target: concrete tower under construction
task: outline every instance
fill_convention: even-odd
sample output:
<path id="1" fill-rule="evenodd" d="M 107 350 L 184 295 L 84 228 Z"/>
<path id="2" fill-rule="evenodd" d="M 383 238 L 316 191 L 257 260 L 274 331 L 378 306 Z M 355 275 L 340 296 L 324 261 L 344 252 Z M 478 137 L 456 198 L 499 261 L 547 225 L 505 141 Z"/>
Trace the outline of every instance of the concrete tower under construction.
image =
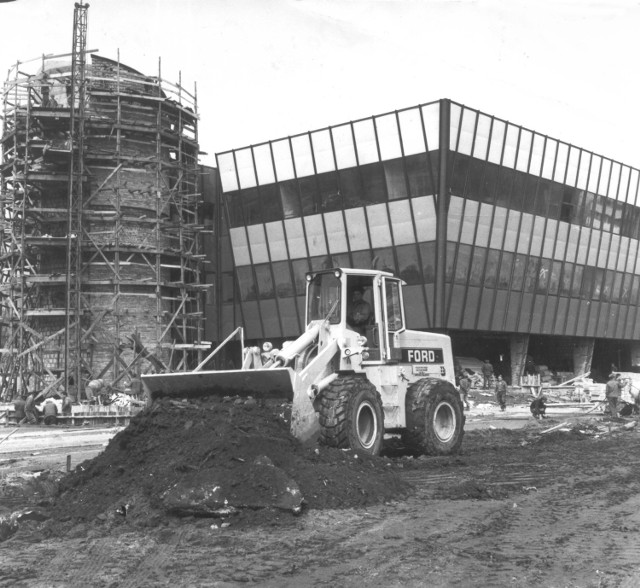
<path id="1" fill-rule="evenodd" d="M 85 51 L 86 5 L 76 5 L 73 53 L 18 63 L 10 71 L 3 90 L 2 157 L 0 179 L 1 345 L 2 397 L 7 400 L 22 389 L 64 389 L 93 377 L 123 384 L 141 371 L 167 369 L 182 370 L 194 367 L 203 357 L 203 298 L 200 208 L 196 92 L 162 79 L 160 68 L 156 76 L 144 75 L 119 62 Z"/>

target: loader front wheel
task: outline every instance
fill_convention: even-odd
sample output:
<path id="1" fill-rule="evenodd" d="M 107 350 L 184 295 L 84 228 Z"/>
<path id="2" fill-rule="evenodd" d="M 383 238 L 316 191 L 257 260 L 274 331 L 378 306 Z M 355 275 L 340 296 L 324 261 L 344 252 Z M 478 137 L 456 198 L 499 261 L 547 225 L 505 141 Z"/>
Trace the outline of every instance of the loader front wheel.
<path id="1" fill-rule="evenodd" d="M 338 448 L 349 448 L 355 451 L 375 455 L 379 455 L 382 445 L 384 430 L 384 421 L 381 397 L 377 390 L 369 381 L 362 377 L 348 376 L 339 376 L 323 391 L 319 399 L 319 419 L 321 427 L 321 434 L 320 441 L 325 445 Z"/>
<path id="2" fill-rule="evenodd" d="M 406 397 L 406 429 L 403 434 L 403 442 L 413 451 L 430 455 L 450 455 L 458 452 L 463 439 L 465 418 L 460 395 L 451 383 L 433 378 L 425 378 L 409 386 Z"/>

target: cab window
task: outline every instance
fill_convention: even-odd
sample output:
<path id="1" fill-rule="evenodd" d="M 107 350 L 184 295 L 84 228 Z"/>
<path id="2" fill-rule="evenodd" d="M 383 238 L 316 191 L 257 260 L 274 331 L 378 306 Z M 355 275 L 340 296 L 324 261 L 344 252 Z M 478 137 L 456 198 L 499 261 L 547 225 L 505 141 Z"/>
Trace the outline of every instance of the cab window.
<path id="1" fill-rule="evenodd" d="M 385 280 L 385 284 L 387 323 L 388 331 L 395 332 L 403 329 L 404 325 L 403 325 L 401 305 L 401 301 L 399 283 L 396 281 Z"/>

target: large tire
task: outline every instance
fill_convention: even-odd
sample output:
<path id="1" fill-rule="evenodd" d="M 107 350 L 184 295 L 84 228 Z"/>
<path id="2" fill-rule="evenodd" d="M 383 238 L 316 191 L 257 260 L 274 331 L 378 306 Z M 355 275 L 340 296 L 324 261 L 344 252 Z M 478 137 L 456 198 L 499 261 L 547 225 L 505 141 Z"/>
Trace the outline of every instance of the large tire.
<path id="1" fill-rule="evenodd" d="M 318 402 L 319 420 L 321 426 L 320 441 L 325 445 L 338 448 L 349 448 L 357 452 L 378 455 L 381 449 L 384 435 L 384 420 L 381 397 L 373 384 L 363 377 L 353 376 L 338 376 L 321 394 Z"/>
<path id="2" fill-rule="evenodd" d="M 465 418 L 462 402 L 459 394 L 451 383 L 433 378 L 425 378 L 409 386 L 406 397 L 406 418 L 407 426 L 403 434 L 403 441 L 413 451 L 430 455 L 450 455 L 458 452 L 463 439 Z"/>

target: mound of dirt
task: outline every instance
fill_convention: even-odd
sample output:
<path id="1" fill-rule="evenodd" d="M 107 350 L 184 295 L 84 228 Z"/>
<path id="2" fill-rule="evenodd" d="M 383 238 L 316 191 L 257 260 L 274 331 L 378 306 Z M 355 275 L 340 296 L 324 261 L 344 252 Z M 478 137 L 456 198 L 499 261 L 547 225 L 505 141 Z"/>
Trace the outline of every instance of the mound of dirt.
<path id="1" fill-rule="evenodd" d="M 173 514 L 224 517 L 234 515 L 233 523 L 278 515 L 285 511 L 296 513 L 304 509 L 342 508 L 368 505 L 406 496 L 412 489 L 396 475 L 396 464 L 388 459 L 320 446 L 304 446 L 289 433 L 290 406 L 268 401 L 261 407 L 253 400 L 212 397 L 192 400 L 161 399 L 134 418 L 126 429 L 117 434 L 99 456 L 81 464 L 61 481 L 60 492 L 50 510 L 56 521 L 85 522 L 120 516 L 144 526 L 156 526 L 162 518 Z"/>

